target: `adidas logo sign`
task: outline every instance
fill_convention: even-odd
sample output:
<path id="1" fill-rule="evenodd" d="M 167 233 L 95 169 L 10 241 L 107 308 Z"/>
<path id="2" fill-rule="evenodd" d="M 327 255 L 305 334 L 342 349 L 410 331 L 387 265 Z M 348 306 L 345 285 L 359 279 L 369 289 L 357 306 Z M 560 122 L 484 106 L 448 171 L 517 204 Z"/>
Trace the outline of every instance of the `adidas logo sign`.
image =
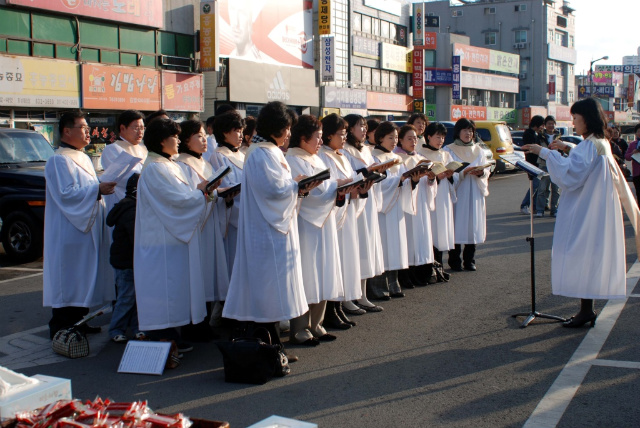
<path id="1" fill-rule="evenodd" d="M 273 82 L 269 84 L 269 90 L 267 90 L 267 98 L 271 101 L 289 101 L 290 98 L 290 94 L 284 82 L 281 72 L 277 71 L 276 75 L 273 80 Z"/>

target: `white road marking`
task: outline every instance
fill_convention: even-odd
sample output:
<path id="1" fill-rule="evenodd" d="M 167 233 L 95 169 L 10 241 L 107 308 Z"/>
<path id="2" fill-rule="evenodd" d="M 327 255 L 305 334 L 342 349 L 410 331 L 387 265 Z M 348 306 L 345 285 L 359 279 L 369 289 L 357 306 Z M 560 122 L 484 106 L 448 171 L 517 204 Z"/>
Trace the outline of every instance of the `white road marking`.
<path id="1" fill-rule="evenodd" d="M 1 284 L 13 281 L 25 279 L 35 277 L 44 275 L 42 273 L 42 272 L 34 274 L 22 276 L 14 278 L 4 280 L 0 280 L 0 284 Z"/>
<path id="2" fill-rule="evenodd" d="M 628 299 L 640 278 L 640 262 L 636 261 L 627 273 L 627 298 L 620 300 L 610 300 L 605 306 L 597 318 L 597 326 L 589 331 L 571 358 L 532 413 L 522 428 L 552 428 L 556 427 L 588 372 L 593 365 L 617 367 L 640 368 L 640 363 L 608 360 L 598 360 L 597 356 L 609 335 Z"/>

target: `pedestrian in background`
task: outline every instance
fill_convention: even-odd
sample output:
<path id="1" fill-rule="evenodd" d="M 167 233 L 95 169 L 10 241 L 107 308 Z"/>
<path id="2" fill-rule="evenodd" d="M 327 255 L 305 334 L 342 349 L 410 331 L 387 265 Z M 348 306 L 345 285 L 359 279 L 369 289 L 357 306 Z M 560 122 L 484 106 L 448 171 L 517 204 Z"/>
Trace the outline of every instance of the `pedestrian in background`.
<path id="1" fill-rule="evenodd" d="M 634 128 L 634 132 L 636 137 L 635 141 L 630 143 L 625 155 L 625 159 L 632 162 L 632 178 L 636 192 L 637 202 L 640 207 L 640 163 L 631 157 L 631 156 L 640 152 L 640 147 L 638 147 L 640 139 L 640 122 Z"/>
<path id="2" fill-rule="evenodd" d="M 542 134 L 544 127 L 544 117 L 537 115 L 533 117 L 532 116 L 528 129 L 523 132 L 523 144 L 536 144 L 541 145 L 545 143 L 546 139 Z M 530 190 L 529 188 L 521 204 L 521 213 L 528 215 L 530 214 L 530 205 L 532 198 L 535 206 L 540 179 L 537 176 L 533 178 L 533 196 L 531 199 Z M 525 156 L 526 161 L 538 167 L 538 156 L 532 153 L 527 153 Z"/>
<path id="3" fill-rule="evenodd" d="M 547 205 L 547 201 L 549 201 L 549 209 L 551 217 L 555 217 L 558 207 L 558 203 L 560 194 L 558 185 L 554 183 L 549 175 L 542 176 L 539 182 L 535 208 L 536 212 L 536 217 L 543 217 L 545 209 Z M 544 121 L 544 133 L 545 141 L 540 140 L 542 147 L 548 148 L 551 143 L 559 136 L 559 132 L 555 128 L 556 122 L 554 116 L 547 116 Z M 538 167 L 547 173 L 546 159 L 538 158 Z"/>

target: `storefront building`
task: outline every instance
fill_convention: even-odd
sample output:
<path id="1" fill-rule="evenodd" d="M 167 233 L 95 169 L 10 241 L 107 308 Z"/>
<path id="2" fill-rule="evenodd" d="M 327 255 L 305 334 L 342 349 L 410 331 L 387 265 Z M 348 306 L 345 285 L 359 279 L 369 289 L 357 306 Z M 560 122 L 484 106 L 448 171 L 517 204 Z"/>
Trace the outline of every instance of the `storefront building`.
<path id="1" fill-rule="evenodd" d="M 174 119 L 184 119 L 202 111 L 204 84 L 202 74 L 195 72 L 195 46 L 193 16 L 181 16 L 178 10 L 168 29 L 164 22 L 165 16 L 173 17 L 172 2 L 157 0 L 82 2 L 35 0 L 7 0 L 0 9 L 0 126 L 35 129 L 42 133 L 55 145 L 58 138 L 57 122 L 62 112 L 79 108 L 87 113 L 88 122 L 92 128 L 92 143 L 96 145 L 108 143 L 116 138 L 115 121 L 120 112 L 127 109 L 137 109 L 146 114 L 164 107 Z"/>

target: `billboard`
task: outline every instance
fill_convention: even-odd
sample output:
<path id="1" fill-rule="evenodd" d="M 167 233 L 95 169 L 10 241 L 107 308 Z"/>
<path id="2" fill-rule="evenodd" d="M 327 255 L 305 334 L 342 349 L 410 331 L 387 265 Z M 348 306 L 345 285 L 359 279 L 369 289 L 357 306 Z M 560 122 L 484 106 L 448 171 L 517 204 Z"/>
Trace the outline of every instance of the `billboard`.
<path id="1" fill-rule="evenodd" d="M 335 81 L 335 51 L 334 36 L 325 36 L 321 38 L 320 44 L 321 46 L 321 74 L 323 82 L 331 82 Z"/>
<path id="2" fill-rule="evenodd" d="M 204 111 L 204 98 L 203 94 L 204 90 L 203 79 L 203 74 L 197 74 L 167 71 L 162 70 L 162 108 L 168 111 L 175 111 L 198 112 Z"/>
<path id="3" fill-rule="evenodd" d="M 515 109 L 506 108 L 486 107 L 487 114 L 487 120 L 504 121 L 508 123 L 513 123 L 511 124 L 517 123 L 517 110 Z"/>
<path id="4" fill-rule="evenodd" d="M 380 42 L 375 40 L 355 35 L 352 35 L 352 55 L 376 60 L 380 60 Z"/>
<path id="5" fill-rule="evenodd" d="M 473 120 L 487 120 L 487 108 L 478 106 L 471 106 L 451 105 L 451 113 L 450 120 L 456 121 L 462 118 L 465 118 Z"/>
<path id="6" fill-rule="evenodd" d="M 346 109 L 359 109 L 363 110 L 367 108 L 367 91 L 363 89 L 354 89 L 329 86 L 322 86 L 323 92 L 324 106 L 329 108 Z"/>
<path id="7" fill-rule="evenodd" d="M 374 92 L 367 92 L 367 108 L 375 110 L 405 111 L 411 111 L 413 107 L 413 101 L 411 97 L 404 95 Z"/>
<path id="8" fill-rule="evenodd" d="M 406 54 L 407 56 L 407 49 L 408 48 L 392 44 L 381 42 L 380 45 L 380 67 L 383 69 L 397 71 L 405 73 L 408 72 L 407 67 Z"/>
<path id="9" fill-rule="evenodd" d="M 219 14 L 219 29 L 217 33 L 219 40 L 220 56 L 258 62 L 312 68 L 314 63 L 313 48 L 313 16 L 312 1 L 248 0 L 219 0 L 218 10 Z"/>
<path id="10" fill-rule="evenodd" d="M 462 90 L 461 83 L 461 60 L 460 56 L 453 56 L 452 59 L 452 99 L 457 100 L 461 99 L 461 94 Z"/>
<path id="11" fill-rule="evenodd" d="M 218 70 L 218 57 L 219 49 L 217 43 L 216 30 L 217 8 L 217 1 L 202 1 L 200 4 L 200 67 L 201 71 L 211 71 Z"/>
<path id="12" fill-rule="evenodd" d="M 424 46 L 424 35 L 425 31 L 424 24 L 424 2 L 417 2 L 412 4 L 412 11 L 413 33 L 413 41 L 414 49 L 420 49 L 420 47 Z"/>
<path id="13" fill-rule="evenodd" d="M 41 108 L 78 108 L 80 104 L 79 77 L 79 66 L 76 62 L 13 56 L 0 55 L 0 106 L 36 107 Z"/>
<path id="14" fill-rule="evenodd" d="M 162 28 L 164 25 L 163 0 L 102 0 L 98 1 L 76 0 L 7 0 L 7 4 L 23 6 L 27 7 L 77 15 L 112 21 L 129 23 L 144 26 L 158 28 Z"/>
<path id="15" fill-rule="evenodd" d="M 416 49 L 412 51 L 412 62 L 413 84 L 413 97 L 419 99 L 423 98 L 424 94 L 424 81 L 423 77 L 424 61 L 424 51 Z"/>
<path id="16" fill-rule="evenodd" d="M 331 5 L 330 0 L 318 0 L 318 35 L 327 35 L 331 34 Z"/>
<path id="17" fill-rule="evenodd" d="M 150 69 L 92 64 L 82 64 L 82 107 L 87 109 L 118 110 L 136 109 L 147 111 L 154 111 L 161 108 L 160 72 L 154 69 Z"/>
<path id="18" fill-rule="evenodd" d="M 489 90 L 513 93 L 518 93 L 519 89 L 519 81 L 517 78 L 485 73 L 463 71 L 460 80 L 462 86 L 468 88 Z"/>
<path id="19" fill-rule="evenodd" d="M 424 84 L 428 86 L 452 86 L 452 69 L 433 68 L 429 67 L 430 68 L 425 68 L 424 75 Z"/>
<path id="20" fill-rule="evenodd" d="M 640 65 L 595 65 L 595 71 L 610 71 L 631 74 L 631 73 L 640 74 Z"/>
<path id="21" fill-rule="evenodd" d="M 520 62 L 519 55 L 483 48 L 466 45 L 458 43 L 454 43 L 454 51 L 453 55 L 461 56 L 461 65 L 465 67 L 470 67 L 494 71 L 499 71 L 507 73 L 518 74 Z"/>

